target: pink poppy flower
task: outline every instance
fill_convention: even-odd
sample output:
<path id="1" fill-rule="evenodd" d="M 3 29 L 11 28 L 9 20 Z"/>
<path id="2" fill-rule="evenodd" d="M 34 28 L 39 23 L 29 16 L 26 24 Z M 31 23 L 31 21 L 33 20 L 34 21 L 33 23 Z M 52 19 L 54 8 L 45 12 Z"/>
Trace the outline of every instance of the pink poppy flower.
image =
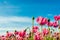
<path id="1" fill-rule="evenodd" d="M 53 22 L 48 22 L 47 25 L 51 27 L 52 25 L 53 27 Z"/>
<path id="2" fill-rule="evenodd" d="M 15 30 L 14 34 L 17 35 L 18 35 L 18 31 Z"/>
<path id="3" fill-rule="evenodd" d="M 26 31 L 24 30 L 25 31 L 20 31 L 19 34 L 19 36 L 24 38 L 26 35 Z"/>
<path id="4" fill-rule="evenodd" d="M 37 34 L 40 35 L 42 34 L 38 31 L 39 32 L 34 33 L 37 35 Z"/>
<path id="5" fill-rule="evenodd" d="M 53 27 L 56 27 L 54 28 L 58 27 L 58 22 L 53 22 Z"/>
<path id="6" fill-rule="evenodd" d="M 39 34 L 35 34 L 34 36 L 34 40 L 43 40 L 43 37 Z"/>
<path id="7" fill-rule="evenodd" d="M 37 35 L 35 35 L 34 38 L 34 40 L 40 40 L 40 37 Z"/>
<path id="8" fill-rule="evenodd" d="M 49 30 L 45 28 L 43 30 L 43 34 L 46 35 L 49 33 Z"/>
<path id="9" fill-rule="evenodd" d="M 6 38 L 3 34 L 1 38 L 3 40 L 5 40 Z"/>
<path id="10" fill-rule="evenodd" d="M 60 15 L 56 16 L 54 16 L 54 18 L 56 21 L 60 20 Z"/>
<path id="11" fill-rule="evenodd" d="M 39 23 L 41 25 L 45 25 L 47 23 L 47 19 L 42 17 L 38 17 L 37 19 L 37 23 Z"/>
<path id="12" fill-rule="evenodd" d="M 34 26 L 33 29 L 39 29 L 38 26 Z"/>
<path id="13" fill-rule="evenodd" d="M 9 37 L 13 35 L 13 33 L 7 31 L 6 36 L 7 37 Z"/>
<path id="14" fill-rule="evenodd" d="M 33 33 L 36 33 L 38 30 L 39 29 L 38 26 L 34 26 L 32 30 Z"/>

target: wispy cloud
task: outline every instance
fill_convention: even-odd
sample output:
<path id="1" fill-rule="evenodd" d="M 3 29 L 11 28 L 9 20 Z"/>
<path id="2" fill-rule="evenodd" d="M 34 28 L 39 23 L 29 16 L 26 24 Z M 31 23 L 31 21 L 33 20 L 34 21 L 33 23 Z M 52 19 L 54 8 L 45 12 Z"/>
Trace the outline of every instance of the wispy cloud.
<path id="1" fill-rule="evenodd" d="M 7 32 L 5 31 L 13 32 L 14 30 L 18 30 L 19 31 L 24 29 L 28 27 L 31 28 L 32 26 L 32 18 L 28 17 L 24 17 L 20 16 L 20 17 L 15 16 L 3 17 L 5 16 L 0 16 L 0 31 L 1 33 L 0 34 L 5 34 Z M 35 20 L 35 26 L 36 24 L 36 18 Z"/>
<path id="2" fill-rule="evenodd" d="M 23 28 L 0 28 L 0 30 L 5 31 L 11 31 L 18 30 L 19 31 L 25 29 L 27 27 Z"/>
<path id="3" fill-rule="evenodd" d="M 0 16 L 0 23 L 4 23 L 13 22 L 24 22 L 31 23 L 32 22 L 31 18 L 27 17 L 19 17 L 15 16 L 11 17 L 6 17 Z"/>
<path id="4" fill-rule="evenodd" d="M 24 17 L 20 16 L 20 17 L 15 16 L 3 17 L 5 16 L 0 16 L 0 34 L 5 34 L 7 30 L 8 31 L 14 32 L 12 31 L 17 30 L 19 31 L 24 29 L 28 27 L 28 26 L 31 27 L 31 25 L 30 25 L 32 21 L 30 17 Z M 17 23 L 16 24 L 16 22 L 17 22 Z M 29 23 L 29 24 L 28 25 L 28 23 Z"/>

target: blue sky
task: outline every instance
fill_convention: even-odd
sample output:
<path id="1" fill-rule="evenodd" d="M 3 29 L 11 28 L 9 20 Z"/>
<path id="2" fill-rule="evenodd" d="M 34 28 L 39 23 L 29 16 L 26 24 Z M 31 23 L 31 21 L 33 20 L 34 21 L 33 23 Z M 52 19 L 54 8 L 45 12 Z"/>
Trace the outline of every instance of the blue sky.
<path id="1" fill-rule="evenodd" d="M 26 16 L 30 17 L 35 16 L 33 17 L 41 16 L 45 16 L 43 17 L 50 15 L 50 16 L 53 15 L 51 16 L 58 15 L 60 12 L 60 1 L 58 0 L 0 0 L 0 15 L 3 16 Z M 45 14 L 47 15 L 44 15 Z"/>
<path id="2" fill-rule="evenodd" d="M 31 24 L 31 22 L 32 21 L 31 19 L 33 15 L 36 19 L 38 16 L 43 16 L 44 17 L 50 18 L 52 22 L 54 19 L 53 19 L 54 15 L 59 15 L 60 14 L 60 0 L 0 0 L 0 30 L 2 30 L 0 31 L 1 33 L 0 34 L 2 34 L 3 32 L 6 32 L 7 30 L 15 30 L 16 29 L 20 30 L 26 28 L 26 27 L 31 27 L 32 24 Z M 35 21 L 35 24 L 36 24 L 36 21 Z M 3 29 L 4 28 L 4 29 Z M 2 31 L 2 32 L 1 31 Z"/>

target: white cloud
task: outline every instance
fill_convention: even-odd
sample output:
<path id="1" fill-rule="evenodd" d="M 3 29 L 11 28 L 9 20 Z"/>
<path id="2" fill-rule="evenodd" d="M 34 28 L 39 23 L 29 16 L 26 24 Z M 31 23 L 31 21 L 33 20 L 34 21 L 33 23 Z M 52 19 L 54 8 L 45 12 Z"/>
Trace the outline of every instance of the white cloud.
<path id="1" fill-rule="evenodd" d="M 0 16 L 0 34 L 5 34 L 8 29 L 8 31 L 12 31 L 13 32 L 14 30 L 17 30 L 19 31 L 24 29 L 28 27 L 31 28 L 32 26 L 31 24 L 32 23 L 32 18 L 29 17 L 22 17 L 20 16 L 20 17 L 17 17 L 18 16 L 4 17 L 4 16 Z M 22 24 L 17 25 L 18 23 L 13 23 L 13 22 L 19 22 L 19 23 L 22 23 Z M 36 23 L 36 20 L 35 20 L 35 23 Z M 24 23 L 24 24 L 23 24 Z M 26 24 L 27 23 L 27 24 Z"/>
<path id="2" fill-rule="evenodd" d="M 0 28 L 0 30 L 4 31 L 8 31 L 6 30 L 11 31 L 18 30 L 19 31 L 25 29 L 26 27 L 22 28 Z"/>
<path id="3" fill-rule="evenodd" d="M 31 23 L 31 21 L 32 23 L 31 18 L 27 17 L 13 17 L 8 20 L 12 21 L 21 22 L 27 22 Z"/>
<path id="4" fill-rule="evenodd" d="M 4 17 L 0 16 L 0 23 L 4 23 L 15 22 L 24 22 L 31 23 L 32 22 L 31 18 L 27 17 L 19 17 L 15 16 L 11 17 Z"/>

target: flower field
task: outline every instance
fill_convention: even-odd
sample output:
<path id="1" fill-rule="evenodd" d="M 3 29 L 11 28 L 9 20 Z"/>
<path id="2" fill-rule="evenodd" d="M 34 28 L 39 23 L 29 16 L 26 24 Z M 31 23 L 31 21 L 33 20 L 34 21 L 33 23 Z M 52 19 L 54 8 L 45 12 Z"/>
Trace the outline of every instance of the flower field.
<path id="1" fill-rule="evenodd" d="M 41 16 L 36 18 L 36 21 L 34 17 L 32 17 L 32 28 L 31 29 L 27 27 L 27 28 L 22 31 L 21 30 L 19 31 L 16 30 L 12 33 L 8 31 L 7 30 L 6 35 L 2 35 L 0 36 L 0 40 L 60 40 L 60 34 L 60 30 L 58 30 L 59 32 L 55 31 L 57 32 L 53 32 L 56 30 L 51 31 L 51 26 L 53 30 L 53 28 L 57 28 L 60 29 L 60 15 L 56 15 L 58 16 L 54 16 L 54 20 L 56 21 L 52 22 L 51 21 L 51 20 L 47 18 L 41 17 Z M 34 19 L 38 24 L 40 26 L 35 26 L 34 23 Z M 47 25 L 49 27 L 47 28 L 43 28 L 44 25 Z M 29 29 L 29 33 L 27 33 L 27 29 Z M 39 27 L 40 27 L 40 28 L 39 29 Z M 41 31 L 40 32 L 40 30 L 41 30 Z"/>

